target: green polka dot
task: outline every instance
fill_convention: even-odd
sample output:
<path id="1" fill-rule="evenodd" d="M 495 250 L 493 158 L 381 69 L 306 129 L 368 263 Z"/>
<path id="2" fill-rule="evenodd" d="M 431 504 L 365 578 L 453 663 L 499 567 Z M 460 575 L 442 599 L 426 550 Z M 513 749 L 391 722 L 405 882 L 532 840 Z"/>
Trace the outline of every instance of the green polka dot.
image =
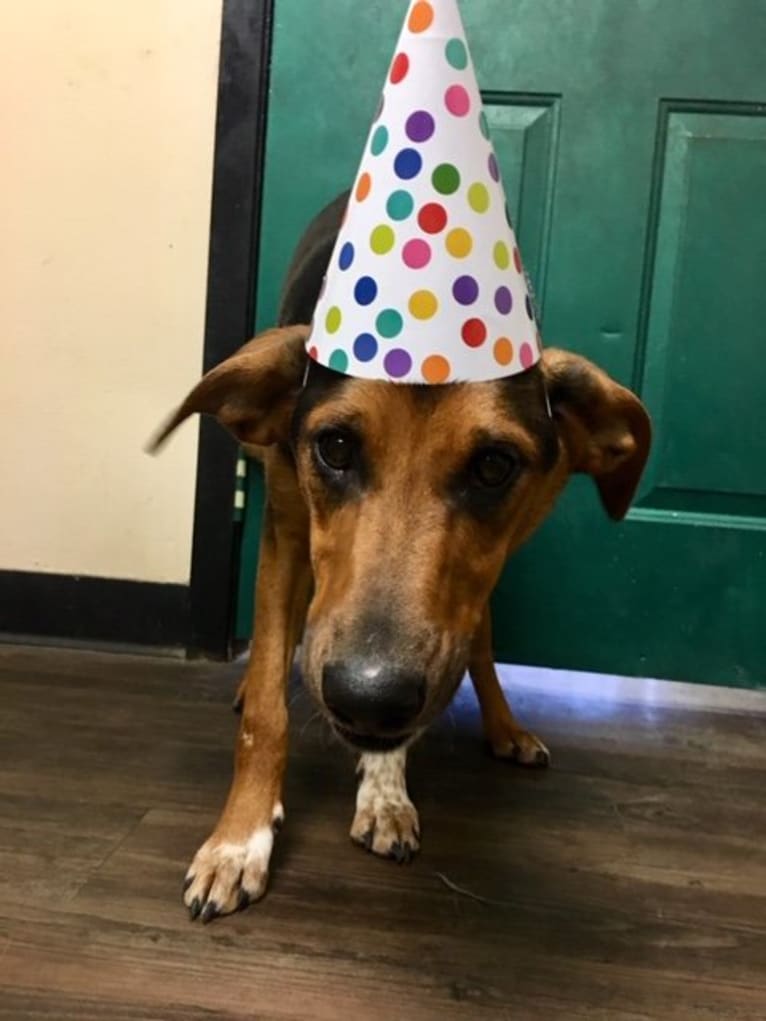
<path id="1" fill-rule="evenodd" d="M 468 56 L 466 47 L 462 40 L 458 38 L 453 38 L 447 43 L 445 51 L 446 58 L 450 66 L 458 70 L 462 70 L 466 68 L 468 64 Z"/>
<path id="2" fill-rule="evenodd" d="M 393 248 L 395 241 L 395 235 L 393 229 L 389 226 L 384 224 L 374 228 L 370 236 L 370 245 L 374 253 L 381 255 L 385 254 Z"/>
<path id="3" fill-rule="evenodd" d="M 452 194 L 457 191 L 460 185 L 460 175 L 456 167 L 451 164 L 444 163 L 437 166 L 433 172 L 432 177 L 432 183 L 437 192 L 446 195 Z"/>
<path id="4" fill-rule="evenodd" d="M 371 153 L 375 156 L 380 155 L 385 149 L 388 143 L 389 137 L 388 131 L 385 126 L 381 125 L 376 128 L 371 141 Z"/>
<path id="5" fill-rule="evenodd" d="M 493 251 L 493 256 L 495 263 L 499 269 L 503 270 L 507 269 L 510 264 L 510 255 L 508 247 L 504 242 L 498 241 L 495 245 Z"/>
<path id="6" fill-rule="evenodd" d="M 348 365 L 348 356 L 342 349 L 337 349 L 332 352 L 329 361 L 329 367 L 334 370 L 342 373 L 346 372 Z"/>
<path id="7" fill-rule="evenodd" d="M 396 221 L 400 221 L 405 219 L 411 215 L 414 207 L 414 202 L 412 196 L 407 192 L 403 190 L 396 190 L 389 197 L 386 208 L 389 216 Z"/>
<path id="8" fill-rule="evenodd" d="M 490 134 L 489 126 L 485 112 L 482 110 L 479 117 L 479 121 L 480 129 L 482 134 L 485 139 L 489 140 Z"/>
<path id="9" fill-rule="evenodd" d="M 486 212 L 490 204 L 490 196 L 488 190 L 484 184 L 480 183 L 473 183 L 468 190 L 468 201 L 471 208 L 476 212 L 482 213 Z"/>
<path id="10" fill-rule="evenodd" d="M 326 315 L 325 324 L 326 331 L 330 334 L 334 334 L 340 327 L 342 318 L 341 311 L 337 306 L 332 306 L 328 311 Z"/>
<path id="11" fill-rule="evenodd" d="M 385 309 L 378 314 L 376 321 L 376 328 L 379 334 L 385 338 L 390 339 L 395 337 L 401 332 L 403 325 L 403 320 L 401 314 L 397 311 L 393 309 Z"/>

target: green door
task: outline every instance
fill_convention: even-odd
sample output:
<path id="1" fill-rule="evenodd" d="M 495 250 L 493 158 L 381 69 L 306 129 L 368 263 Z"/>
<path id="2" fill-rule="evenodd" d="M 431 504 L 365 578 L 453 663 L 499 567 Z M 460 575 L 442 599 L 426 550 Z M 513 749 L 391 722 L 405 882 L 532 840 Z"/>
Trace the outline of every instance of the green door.
<path id="1" fill-rule="evenodd" d="M 656 445 L 636 506 L 620 526 L 606 521 L 588 479 L 575 479 L 548 523 L 507 568 L 495 598 L 497 659 L 562 667 L 750 686 L 766 685 L 766 123 L 766 3 L 752 0 L 463 0 L 462 9 L 523 253 L 542 309 L 544 341 L 584 353 L 643 396 L 656 424 Z M 281 280 L 301 230 L 322 205 L 351 183 L 407 1 L 361 4 L 354 0 L 276 0 L 276 10 L 257 327 L 273 322 Z M 243 561 L 240 621 L 249 622 L 253 554 Z M 259 480 L 252 472 L 245 534 L 253 546 Z"/>

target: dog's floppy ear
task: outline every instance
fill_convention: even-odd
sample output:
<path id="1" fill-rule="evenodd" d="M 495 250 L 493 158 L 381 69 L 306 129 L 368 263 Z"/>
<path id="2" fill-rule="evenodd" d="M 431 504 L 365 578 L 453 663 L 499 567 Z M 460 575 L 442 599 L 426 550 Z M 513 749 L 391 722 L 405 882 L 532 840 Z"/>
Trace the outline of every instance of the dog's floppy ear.
<path id="1" fill-rule="evenodd" d="M 651 441 L 651 423 L 647 412 L 640 400 L 629 390 L 615 382 L 604 372 L 583 357 L 555 349 L 544 351 L 542 364 L 552 411 L 569 456 L 572 471 L 590 474 L 594 478 L 604 507 L 611 518 L 619 521 L 627 513 L 648 457 Z"/>
<path id="2" fill-rule="evenodd" d="M 294 403 L 301 386 L 306 362 L 305 342 L 311 327 L 296 325 L 265 331 L 238 350 L 235 354 L 208 372 L 194 388 L 149 445 L 150 452 L 156 452 L 174 430 L 193 413 L 206 413 L 215 416 L 241 443 L 266 446 L 287 437 Z"/>

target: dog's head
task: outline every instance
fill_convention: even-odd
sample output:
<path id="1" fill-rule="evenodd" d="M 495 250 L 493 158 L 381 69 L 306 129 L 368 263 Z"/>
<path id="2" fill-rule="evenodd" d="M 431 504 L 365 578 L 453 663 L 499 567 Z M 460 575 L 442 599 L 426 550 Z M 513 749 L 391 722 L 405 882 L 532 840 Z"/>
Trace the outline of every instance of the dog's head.
<path id="1" fill-rule="evenodd" d="M 315 585 L 303 645 L 303 674 L 309 688 L 341 734 L 363 748 L 394 748 L 429 722 L 450 700 L 466 668 L 471 641 L 505 560 L 544 520 L 571 473 L 584 472 L 593 476 L 606 512 L 616 520 L 625 515 L 649 453 L 650 421 L 639 399 L 584 358 L 558 350 L 547 350 L 538 366 L 502 381 L 434 386 L 401 385 L 342 376 L 305 359 L 306 327 L 288 327 L 264 334 L 204 377 L 168 424 L 159 441 L 194 411 L 214 414 L 243 444 L 279 444 L 292 460 L 310 516 L 310 546 Z"/>

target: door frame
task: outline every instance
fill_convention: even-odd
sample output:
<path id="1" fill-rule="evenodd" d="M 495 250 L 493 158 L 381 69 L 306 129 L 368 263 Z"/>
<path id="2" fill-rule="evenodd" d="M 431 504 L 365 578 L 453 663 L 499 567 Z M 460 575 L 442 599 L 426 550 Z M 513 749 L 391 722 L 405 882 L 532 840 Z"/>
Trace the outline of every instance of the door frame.
<path id="1" fill-rule="evenodd" d="M 220 52 L 203 359 L 203 371 L 207 371 L 248 340 L 253 333 L 268 103 L 274 0 L 223 0 Z M 241 527 L 234 521 L 233 506 L 238 449 L 236 442 L 211 419 L 200 420 L 190 584 L 189 654 L 221 659 L 231 657 Z"/>

